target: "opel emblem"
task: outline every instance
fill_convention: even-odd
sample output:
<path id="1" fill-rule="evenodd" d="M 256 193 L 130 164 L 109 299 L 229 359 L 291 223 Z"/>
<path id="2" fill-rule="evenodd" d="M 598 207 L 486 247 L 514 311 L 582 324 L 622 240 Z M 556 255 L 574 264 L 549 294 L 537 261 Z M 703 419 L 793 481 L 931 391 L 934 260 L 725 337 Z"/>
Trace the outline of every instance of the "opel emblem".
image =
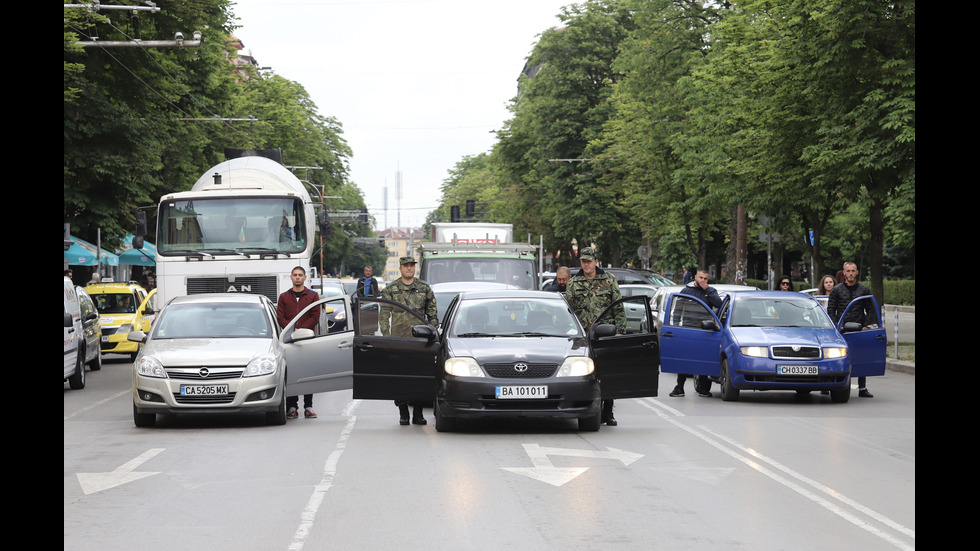
<path id="1" fill-rule="evenodd" d="M 528 370 L 528 365 L 525 363 L 518 363 L 514 365 L 514 367 L 515 371 L 520 372 L 524 372 Z"/>
<path id="2" fill-rule="evenodd" d="M 205 378 L 209 377 L 209 371 L 207 367 L 202 367 L 199 372 L 200 377 Z"/>

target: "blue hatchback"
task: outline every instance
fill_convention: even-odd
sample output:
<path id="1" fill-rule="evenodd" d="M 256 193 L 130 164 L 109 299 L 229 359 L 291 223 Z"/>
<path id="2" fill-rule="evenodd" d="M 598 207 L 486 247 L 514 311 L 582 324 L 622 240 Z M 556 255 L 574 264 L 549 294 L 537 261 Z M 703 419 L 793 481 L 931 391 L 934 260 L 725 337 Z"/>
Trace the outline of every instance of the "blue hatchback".
<path id="1" fill-rule="evenodd" d="M 706 376 L 720 384 L 722 398 L 727 401 L 738 400 L 740 390 L 790 390 L 800 392 L 829 391 L 834 402 L 847 402 L 850 395 L 850 378 L 883 375 L 885 370 L 886 338 L 883 326 L 873 326 L 863 330 L 857 323 L 835 327 L 830 317 L 818 302 L 808 295 L 776 291 L 746 291 L 728 296 L 715 314 L 704 302 L 688 295 L 672 294 L 668 300 L 660 330 L 661 370 L 666 373 L 681 373 Z M 856 298 L 847 308 L 854 308 L 863 301 L 871 301 L 870 309 L 881 315 L 873 296 Z"/>

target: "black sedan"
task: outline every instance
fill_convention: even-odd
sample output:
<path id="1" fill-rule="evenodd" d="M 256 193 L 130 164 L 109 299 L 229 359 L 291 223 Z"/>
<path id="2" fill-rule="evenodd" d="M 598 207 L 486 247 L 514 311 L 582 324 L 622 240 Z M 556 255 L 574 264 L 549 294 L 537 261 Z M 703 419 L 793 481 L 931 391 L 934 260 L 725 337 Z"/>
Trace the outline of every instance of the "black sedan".
<path id="1" fill-rule="evenodd" d="M 380 316 L 379 325 L 355 323 L 353 398 L 399 400 L 433 403 L 437 431 L 455 431 L 459 419 L 506 417 L 546 417 L 578 420 L 579 430 L 596 431 L 600 426 L 601 399 L 656 396 L 659 371 L 659 350 L 656 332 L 647 330 L 653 323 L 628 328 L 618 335 L 614 325 L 597 323 L 586 333 L 562 296 L 553 292 L 514 290 L 485 290 L 459 293 L 448 306 L 438 331 L 401 305 L 375 298 L 357 299 L 361 304 L 354 312 L 365 310 L 367 304 L 375 303 Z M 649 297 L 627 297 L 609 308 L 639 309 L 650 320 Z"/>

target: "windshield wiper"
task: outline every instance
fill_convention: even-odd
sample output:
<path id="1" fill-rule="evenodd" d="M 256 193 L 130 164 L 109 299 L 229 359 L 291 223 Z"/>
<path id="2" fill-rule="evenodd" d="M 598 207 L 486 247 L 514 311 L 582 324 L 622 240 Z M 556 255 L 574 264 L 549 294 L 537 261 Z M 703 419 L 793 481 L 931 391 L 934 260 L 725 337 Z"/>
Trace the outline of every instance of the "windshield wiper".
<path id="1" fill-rule="evenodd" d="M 529 337 L 537 336 L 541 337 L 548 336 L 556 336 L 556 335 L 548 333 L 536 332 L 520 332 L 522 333 L 517 333 L 514 335 L 525 336 L 531 336 Z"/>
<path id="2" fill-rule="evenodd" d="M 276 257 L 281 254 L 288 258 L 290 254 L 270 248 L 241 248 L 236 250 L 247 256 L 251 253 L 260 255 L 260 258 L 271 255 L 271 256 Z"/>
<path id="3" fill-rule="evenodd" d="M 468 333 L 464 333 L 455 336 L 464 338 L 471 337 L 487 337 L 498 336 L 492 334 L 477 332 L 472 332 Z"/>

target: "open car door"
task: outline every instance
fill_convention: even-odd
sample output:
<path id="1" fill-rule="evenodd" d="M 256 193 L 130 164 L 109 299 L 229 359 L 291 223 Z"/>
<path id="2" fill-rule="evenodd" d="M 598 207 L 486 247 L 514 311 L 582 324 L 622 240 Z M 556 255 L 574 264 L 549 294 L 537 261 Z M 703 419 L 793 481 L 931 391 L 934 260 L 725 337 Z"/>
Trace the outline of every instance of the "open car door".
<path id="1" fill-rule="evenodd" d="M 286 397 L 348 389 L 352 389 L 352 352 L 354 333 L 349 323 L 341 324 L 336 320 L 349 320 L 351 309 L 348 297 L 336 296 L 317 300 L 298 314 L 280 333 L 280 341 L 285 352 L 287 368 L 286 379 Z M 315 331 L 296 329 L 294 324 L 313 308 L 318 309 L 320 321 Z"/>
<path id="2" fill-rule="evenodd" d="M 666 373 L 676 373 L 692 375 L 706 375 L 710 377 L 720 377 L 720 349 L 722 340 L 721 323 L 706 303 L 692 296 L 674 293 L 667 298 L 662 315 L 662 324 L 660 336 L 660 352 L 661 370 Z"/>
<path id="3" fill-rule="evenodd" d="M 152 323 L 156 316 L 158 309 L 154 307 L 157 290 L 153 288 L 141 302 L 137 311 L 137 315 L 135 316 L 133 329 L 149 333 Z"/>
<path id="4" fill-rule="evenodd" d="M 434 402 L 437 388 L 436 364 L 440 347 L 438 332 L 413 310 L 402 305 L 381 298 L 357 297 L 354 303 L 356 313 L 353 358 L 353 398 L 358 399 L 374 399 Z"/>
<path id="5" fill-rule="evenodd" d="M 589 330 L 589 338 L 600 386 L 602 399 L 612 399 L 657 396 L 659 379 L 659 348 L 656 328 L 652 320 L 648 295 L 638 295 L 617 300 L 601 314 Z M 613 322 L 620 309 L 626 312 L 626 327 L 624 333 L 606 334 L 603 325 Z"/>
<path id="6" fill-rule="evenodd" d="M 854 308 L 864 308 L 868 314 L 873 313 L 876 325 L 863 330 L 845 332 L 844 323 L 838 323 L 838 330 L 848 344 L 848 355 L 851 365 L 851 377 L 883 376 L 885 372 L 886 366 L 887 340 L 885 330 L 880 311 L 873 295 L 868 295 L 857 298 L 848 305 L 841 317 L 841 321 L 845 320 L 849 311 Z"/>

